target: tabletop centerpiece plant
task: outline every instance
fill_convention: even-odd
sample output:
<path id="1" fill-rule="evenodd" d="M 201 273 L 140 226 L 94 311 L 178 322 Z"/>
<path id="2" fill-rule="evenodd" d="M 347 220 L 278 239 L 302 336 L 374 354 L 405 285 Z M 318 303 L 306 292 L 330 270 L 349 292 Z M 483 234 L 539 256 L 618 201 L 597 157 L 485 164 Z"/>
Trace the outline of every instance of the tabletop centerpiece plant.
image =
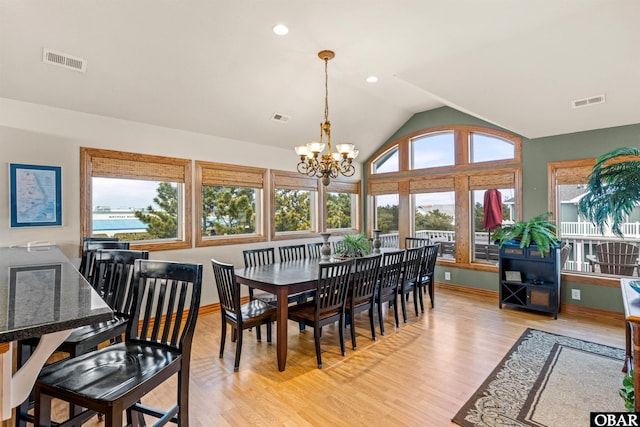
<path id="1" fill-rule="evenodd" d="M 512 224 L 503 225 L 497 229 L 494 235 L 495 240 L 501 247 L 507 243 L 513 243 L 517 244 L 522 248 L 528 247 L 535 243 L 542 257 L 551 251 L 550 250 L 558 245 L 560 240 L 557 235 L 557 225 L 548 220 L 552 212 L 548 212 L 536 216 L 527 221 L 517 221 Z"/>
<path id="2" fill-rule="evenodd" d="M 348 234 L 344 236 L 342 241 L 340 241 L 339 250 L 336 255 L 340 257 L 349 258 L 361 257 L 368 255 L 371 251 L 371 245 L 368 237 L 364 234 L 360 233 L 361 234 Z"/>

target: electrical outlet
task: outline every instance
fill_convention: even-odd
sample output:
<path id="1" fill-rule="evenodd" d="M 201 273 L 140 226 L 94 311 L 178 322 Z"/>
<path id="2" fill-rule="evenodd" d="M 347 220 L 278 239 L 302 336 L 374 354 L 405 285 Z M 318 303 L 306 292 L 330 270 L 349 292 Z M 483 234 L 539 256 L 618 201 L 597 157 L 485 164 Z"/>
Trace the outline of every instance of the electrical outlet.
<path id="1" fill-rule="evenodd" d="M 448 271 L 444 273 L 444 277 L 446 281 L 450 281 L 451 279 L 450 271 L 449 273 Z"/>
<path id="2" fill-rule="evenodd" d="M 572 289 L 571 291 L 571 295 L 572 299 L 576 300 L 580 300 L 581 298 L 581 293 L 580 289 Z"/>

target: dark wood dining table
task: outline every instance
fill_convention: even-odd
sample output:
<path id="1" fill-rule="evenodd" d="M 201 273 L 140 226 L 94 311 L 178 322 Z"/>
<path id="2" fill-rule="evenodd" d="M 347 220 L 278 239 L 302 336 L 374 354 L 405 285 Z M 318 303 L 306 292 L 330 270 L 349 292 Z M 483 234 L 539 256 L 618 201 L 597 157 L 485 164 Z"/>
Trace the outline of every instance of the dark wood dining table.
<path id="1" fill-rule="evenodd" d="M 239 283 L 274 294 L 277 298 L 277 314 L 276 335 L 277 360 L 279 372 L 285 370 L 287 354 L 288 322 L 288 296 L 316 289 L 320 263 L 320 258 L 307 259 L 246 268 L 239 268 L 235 270 L 236 278 Z"/>
<path id="2" fill-rule="evenodd" d="M 28 396 L 43 365 L 59 345 L 67 338 L 74 328 L 111 319 L 114 315 L 111 309 L 59 249 L 55 245 L 35 248 L 11 247 L 0 248 L 0 419 L 6 420 L 12 417 L 12 408 L 21 404 Z M 21 368 L 13 373 L 13 341 L 40 336 L 40 342 L 34 352 Z"/>

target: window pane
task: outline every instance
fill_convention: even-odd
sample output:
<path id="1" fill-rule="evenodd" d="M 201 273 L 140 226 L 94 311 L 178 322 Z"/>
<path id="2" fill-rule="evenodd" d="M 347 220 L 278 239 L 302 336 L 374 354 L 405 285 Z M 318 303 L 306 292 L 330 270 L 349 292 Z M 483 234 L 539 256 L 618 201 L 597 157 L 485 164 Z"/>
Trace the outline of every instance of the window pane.
<path id="1" fill-rule="evenodd" d="M 355 195 L 347 193 L 337 193 L 327 192 L 327 229 L 348 229 L 355 228 L 353 223 L 355 204 Z"/>
<path id="2" fill-rule="evenodd" d="M 472 251 L 472 259 L 475 261 L 497 263 L 498 259 L 498 245 L 495 244 L 492 238 L 493 229 L 488 229 L 484 227 L 485 212 L 489 215 L 490 206 L 485 206 L 485 194 L 488 190 L 476 190 L 472 192 L 472 205 L 473 209 L 472 216 L 472 238 L 473 242 Z M 515 192 L 513 188 L 507 189 L 498 189 L 501 209 L 502 213 L 501 220 L 502 224 L 512 223 L 515 219 Z M 490 199 L 487 203 L 491 203 Z"/>
<path id="3" fill-rule="evenodd" d="M 382 155 L 377 159 L 372 162 L 372 173 L 378 173 L 395 172 L 399 171 L 399 160 L 398 147 L 396 146 Z"/>
<path id="4" fill-rule="evenodd" d="M 441 132 L 422 136 L 415 138 L 411 141 L 411 169 L 417 169 L 454 165 L 455 163 L 455 144 L 453 132 Z"/>
<path id="5" fill-rule="evenodd" d="M 380 238 L 382 247 L 399 247 L 399 243 L 398 239 L 399 235 L 399 219 L 398 215 L 399 199 L 399 194 L 393 194 L 391 195 L 385 195 L 375 196 L 376 216 L 376 227 L 380 232 Z"/>
<path id="6" fill-rule="evenodd" d="M 275 228 L 276 232 L 305 231 L 312 231 L 312 208 L 311 210 L 313 196 L 311 191 L 276 189 L 275 194 Z"/>
<path id="7" fill-rule="evenodd" d="M 202 210 L 201 227 L 202 235 L 214 236 L 225 235 L 251 234 L 256 233 L 256 216 L 259 211 L 257 200 L 260 190 L 251 188 L 216 186 L 202 186 Z"/>
<path id="8" fill-rule="evenodd" d="M 421 193 L 413 195 L 414 215 L 414 237 L 427 237 L 433 242 L 439 242 L 440 246 L 439 257 L 449 259 L 455 259 L 455 191 L 445 192 Z"/>
<path id="9" fill-rule="evenodd" d="M 181 183 L 126 179 L 105 178 L 93 177 L 92 182 L 92 236 L 96 237 L 101 236 L 118 237 L 121 241 L 171 239 L 179 238 L 178 220 L 181 206 L 179 194 L 182 187 Z"/>
<path id="10" fill-rule="evenodd" d="M 515 156 L 515 148 L 514 144 L 507 140 L 495 136 L 479 133 L 470 133 L 469 161 L 473 163 L 509 159 L 513 159 Z"/>

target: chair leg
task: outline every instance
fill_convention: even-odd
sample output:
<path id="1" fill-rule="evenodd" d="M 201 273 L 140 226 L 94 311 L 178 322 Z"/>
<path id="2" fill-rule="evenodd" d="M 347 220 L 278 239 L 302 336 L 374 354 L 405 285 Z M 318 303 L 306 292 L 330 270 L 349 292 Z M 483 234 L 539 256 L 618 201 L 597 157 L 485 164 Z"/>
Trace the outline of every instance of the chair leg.
<path id="1" fill-rule="evenodd" d="M 383 318 L 382 305 L 383 304 L 380 300 L 377 304 L 378 310 L 378 317 L 380 325 L 380 331 L 382 336 L 386 335 L 385 334 L 384 329 L 384 322 Z"/>
<path id="2" fill-rule="evenodd" d="M 178 419 L 178 426 L 189 427 L 189 373 L 188 369 L 184 369 L 184 364 L 180 372 L 178 372 L 178 394 L 177 398 L 179 406 Z"/>
<path id="3" fill-rule="evenodd" d="M 428 289 L 431 303 L 431 307 L 434 308 L 434 283 L 433 278 L 431 278 L 428 285 Z"/>
<path id="4" fill-rule="evenodd" d="M 320 340 L 321 328 L 319 327 L 315 327 L 314 330 L 314 336 L 315 346 L 317 359 L 318 369 L 322 369 L 321 351 L 320 344 Z"/>
<path id="5" fill-rule="evenodd" d="M 104 426 L 122 426 L 122 411 L 114 410 L 110 410 L 105 413 L 105 419 Z"/>
<path id="6" fill-rule="evenodd" d="M 346 349 L 344 337 L 345 323 L 345 316 L 344 311 L 340 317 L 339 324 L 339 333 L 340 345 L 341 351 L 343 356 L 346 356 Z M 353 330 L 353 326 L 352 324 L 352 328 Z"/>
<path id="7" fill-rule="evenodd" d="M 262 340 L 261 333 L 261 325 L 257 325 L 256 328 L 256 337 L 257 341 L 261 341 Z"/>
<path id="8" fill-rule="evenodd" d="M 223 317 L 223 320 L 221 334 L 220 348 L 219 357 L 223 359 L 226 338 L 226 334 L 227 326 L 225 321 Z"/>
<path id="9" fill-rule="evenodd" d="M 373 341 L 377 340 L 375 328 L 374 311 L 373 303 L 369 309 L 369 315 L 370 325 L 372 336 Z"/>
<path id="10" fill-rule="evenodd" d="M 404 294 L 403 290 L 401 290 L 400 297 L 402 311 L 404 323 L 407 323 L 408 321 L 406 310 L 405 294 Z"/>
<path id="11" fill-rule="evenodd" d="M 267 342 L 270 343 L 272 342 L 272 324 L 273 323 L 269 322 L 266 324 L 267 338 Z M 260 328 L 260 326 L 257 327 Z"/>
<path id="12" fill-rule="evenodd" d="M 424 309 L 423 290 L 425 286 L 425 284 L 424 283 L 420 283 L 418 287 L 417 286 L 419 300 L 421 312 L 424 313 Z"/>
<path id="13" fill-rule="evenodd" d="M 355 313 L 353 309 L 351 309 L 349 315 L 350 313 L 350 323 L 351 321 L 350 330 L 351 334 L 352 346 L 353 350 L 356 350 L 356 345 L 355 324 Z"/>
<path id="14" fill-rule="evenodd" d="M 236 352 L 234 364 L 234 371 L 238 371 L 239 370 L 239 366 L 242 347 L 242 340 L 243 334 L 241 330 L 239 330 L 237 335 Z"/>
<path id="15" fill-rule="evenodd" d="M 52 397 L 38 391 L 36 391 L 36 403 L 34 417 L 34 423 L 38 422 L 36 425 L 43 427 L 51 427 L 51 409 Z"/>
<path id="16" fill-rule="evenodd" d="M 399 323 L 399 318 L 398 305 L 395 297 L 394 299 L 390 301 L 390 303 L 393 302 L 394 314 L 396 326 L 396 328 L 399 328 L 400 324 Z"/>
<path id="17" fill-rule="evenodd" d="M 419 293 L 417 284 L 414 288 L 413 293 L 414 307 L 416 316 L 420 315 L 419 314 L 418 307 L 418 298 L 419 300 L 418 291 Z"/>

